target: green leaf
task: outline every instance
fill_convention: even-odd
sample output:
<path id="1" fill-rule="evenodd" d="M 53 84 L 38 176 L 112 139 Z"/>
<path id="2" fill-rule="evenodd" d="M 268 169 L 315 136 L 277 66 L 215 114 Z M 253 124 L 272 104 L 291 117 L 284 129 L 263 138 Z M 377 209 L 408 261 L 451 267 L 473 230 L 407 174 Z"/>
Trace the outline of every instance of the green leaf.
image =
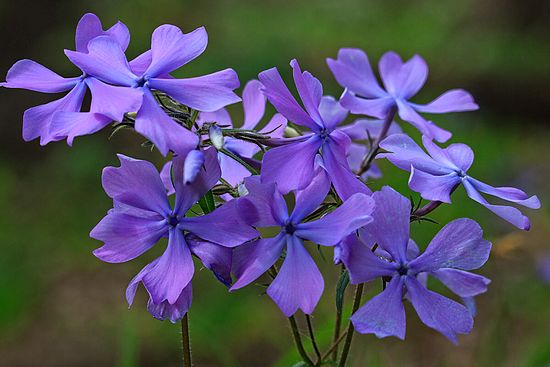
<path id="1" fill-rule="evenodd" d="M 199 200 L 199 204 L 205 215 L 215 210 L 215 204 L 214 197 L 211 189 Z"/>
<path id="2" fill-rule="evenodd" d="M 345 291 L 349 283 L 349 274 L 347 270 L 344 270 L 341 275 L 338 281 L 336 291 L 336 305 L 337 311 L 338 313 L 342 313 L 343 301 L 345 293 Z"/>
<path id="3" fill-rule="evenodd" d="M 291 367 L 306 367 L 309 365 L 305 363 L 306 362 L 301 361 L 296 363 Z"/>

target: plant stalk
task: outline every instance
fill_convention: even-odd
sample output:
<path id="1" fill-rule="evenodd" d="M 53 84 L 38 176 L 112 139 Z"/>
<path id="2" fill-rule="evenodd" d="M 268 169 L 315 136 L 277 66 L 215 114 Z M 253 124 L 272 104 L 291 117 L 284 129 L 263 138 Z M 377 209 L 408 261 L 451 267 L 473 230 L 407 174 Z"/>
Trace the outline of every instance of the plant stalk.
<path id="1" fill-rule="evenodd" d="M 348 325 L 346 338 L 344 344 L 340 361 L 338 365 L 340 367 L 344 367 L 350 350 L 353 337 L 354 329 L 352 322 L 350 321 Z M 363 292 L 364 284 L 362 283 L 356 286 L 356 289 L 352 309 L 352 314 L 354 314 L 358 309 L 360 305 Z"/>
<path id="2" fill-rule="evenodd" d="M 189 327 L 188 316 L 187 312 L 183 318 L 182 317 L 181 324 L 182 341 L 183 353 L 183 367 L 192 367 L 193 365 L 192 361 L 190 343 Z"/>

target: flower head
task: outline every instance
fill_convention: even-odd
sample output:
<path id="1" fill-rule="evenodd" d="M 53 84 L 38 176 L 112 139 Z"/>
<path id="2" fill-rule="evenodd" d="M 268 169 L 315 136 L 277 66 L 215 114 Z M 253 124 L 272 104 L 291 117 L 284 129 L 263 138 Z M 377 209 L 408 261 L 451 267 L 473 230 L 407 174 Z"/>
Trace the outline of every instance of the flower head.
<path id="1" fill-rule="evenodd" d="M 322 203 L 330 187 L 330 183 L 322 169 L 318 169 L 318 173 L 309 187 L 296 193 L 296 204 L 294 210 L 289 214 L 284 198 L 276 188 L 276 184 L 261 184 L 257 175 L 245 179 L 245 184 L 249 194 L 240 199 L 240 211 L 245 217 L 246 222 L 257 227 L 279 227 L 279 233 L 274 238 L 263 238 L 246 244 L 235 249 L 233 271 L 237 278 L 231 290 L 239 289 L 249 284 L 271 268 L 286 249 L 286 255 L 279 272 L 267 290 L 267 294 L 275 301 L 285 315 L 290 316 L 299 309 L 308 314 L 312 313 L 321 296 L 324 286 L 322 275 L 304 245 L 305 240 L 324 246 L 334 246 L 345 236 L 373 220 L 370 216 L 374 203 L 370 197 L 359 193 L 352 196 L 338 208 L 320 219 L 304 223 L 304 219 Z"/>
<path id="2" fill-rule="evenodd" d="M 511 206 L 490 204 L 480 193 L 483 193 L 531 208 L 536 209 L 540 207 L 540 202 L 536 195 L 529 197 L 526 193 L 518 189 L 510 187 L 494 187 L 484 183 L 468 175 L 467 172 L 472 164 L 474 157 L 473 151 L 466 144 L 452 144 L 445 148 L 441 148 L 426 137 L 421 138 L 429 155 L 424 152 L 410 137 L 404 134 L 395 134 L 386 139 L 379 145 L 389 153 L 380 154 L 381 158 L 386 158 L 398 167 L 411 172 L 409 180 L 409 187 L 421 194 L 424 199 L 451 203 L 450 195 L 457 186 L 462 185 L 470 198 L 486 207 L 497 215 L 521 229 L 528 230 L 530 226 L 530 220 L 517 209 Z"/>
<path id="3" fill-rule="evenodd" d="M 292 190 L 300 190 L 305 188 L 313 179 L 315 172 L 315 162 L 317 154 L 321 153 L 323 163 L 330 179 L 339 195 L 345 199 L 358 192 L 369 194 L 370 190 L 352 173 L 347 163 L 346 155 L 350 144 L 350 139 L 347 135 L 335 128 L 347 117 L 347 112 L 333 97 L 323 97 L 323 91 L 321 83 L 309 71 L 302 72 L 297 61 L 293 59 L 290 64 L 293 70 L 294 81 L 304 107 L 300 106 L 285 84 L 276 68 L 269 69 L 259 74 L 259 78 L 264 86 L 264 93 L 268 99 L 282 115 L 295 124 L 309 129 L 312 131 L 296 138 L 287 139 L 287 144 L 269 150 L 263 157 L 261 177 L 262 181 L 268 183 L 275 182 L 282 193 L 287 193 Z"/>
<path id="4" fill-rule="evenodd" d="M 114 207 L 90 233 L 91 237 L 101 241 L 105 244 L 93 252 L 102 261 L 117 263 L 132 260 L 150 249 L 163 237 L 168 237 L 168 246 L 161 256 L 146 266 L 131 282 L 127 291 L 128 303 L 132 303 L 138 284 L 142 282 L 150 296 L 148 309 L 158 318 L 168 318 L 173 321 L 185 313 L 191 301 L 191 291 L 190 284 L 194 271 L 192 255 L 199 257 L 205 266 L 214 271 L 217 277 L 227 284 L 231 282 L 230 272 L 231 264 L 231 249 L 257 236 L 257 231 L 237 219 L 236 201 L 224 205 L 204 216 L 186 216 L 187 211 L 219 180 L 220 172 L 214 150 L 207 150 L 200 172 L 192 183 L 184 183 L 184 157 L 174 159 L 174 171 L 176 198 L 174 208 L 170 206 L 165 188 L 155 167 L 147 161 L 137 160 L 120 155 L 121 167 L 105 167 L 102 178 L 105 191 L 113 199 Z"/>
<path id="5" fill-rule="evenodd" d="M 482 266 L 488 258 L 492 244 L 482 238 L 483 233 L 478 224 L 467 218 L 458 219 L 446 225 L 432 240 L 424 253 L 419 255 L 418 248 L 410 243 L 409 232 L 410 201 L 389 187 L 373 194 L 376 205 L 373 215 L 373 220 L 365 229 L 377 244 L 390 255 L 386 257 L 378 256 L 371 251 L 371 247 L 359 241 L 355 235 L 349 236 L 342 255 L 342 259 L 349 271 L 351 283 L 356 284 L 370 281 L 380 277 L 386 277 L 390 279 L 384 291 L 370 300 L 350 318 L 359 333 L 374 333 L 377 337 L 395 336 L 404 340 L 405 334 L 405 314 L 403 303 L 404 295 L 410 301 L 424 324 L 438 331 L 455 343 L 457 334 L 469 333 L 473 325 L 472 315 L 466 307 L 450 299 L 428 290 L 419 276 L 427 273 L 438 278 L 452 291 L 462 297 L 471 297 L 486 291 L 489 280 L 481 276 L 468 272 Z"/>
<path id="6" fill-rule="evenodd" d="M 427 78 L 428 70 L 426 62 L 417 54 L 405 63 L 396 52 L 386 52 L 379 61 L 379 72 L 385 88 L 380 86 L 372 70 L 367 56 L 362 50 L 344 48 L 339 51 L 337 59 L 327 59 L 327 63 L 339 84 L 343 86 L 346 90 L 341 100 L 342 105 L 353 113 L 359 113 L 379 118 L 385 118 L 391 109 L 396 109 L 401 119 L 410 123 L 418 129 L 422 134 L 441 142 L 446 141 L 451 137 L 451 133 L 438 127 L 434 123 L 423 118 L 418 112 L 433 113 L 443 113 L 475 110 L 479 108 L 469 93 L 460 89 L 454 89 L 445 93 L 426 105 L 415 104 L 409 101 L 423 86 Z"/>

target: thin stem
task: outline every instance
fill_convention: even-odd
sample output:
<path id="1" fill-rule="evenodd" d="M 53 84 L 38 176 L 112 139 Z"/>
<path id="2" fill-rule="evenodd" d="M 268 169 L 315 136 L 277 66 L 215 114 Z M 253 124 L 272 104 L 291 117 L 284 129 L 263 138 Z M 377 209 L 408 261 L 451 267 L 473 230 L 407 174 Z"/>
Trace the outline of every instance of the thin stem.
<path id="1" fill-rule="evenodd" d="M 317 357 L 317 362 L 318 364 L 321 360 L 321 354 L 316 342 L 315 336 L 311 319 L 310 315 L 306 314 L 305 315 L 306 321 L 310 338 L 313 347 L 316 355 Z"/>
<path id="2" fill-rule="evenodd" d="M 192 361 L 190 344 L 189 327 L 188 316 L 187 312 L 181 321 L 182 344 L 183 348 L 183 367 L 193 367 Z"/>
<path id="3" fill-rule="evenodd" d="M 335 328 L 334 326 L 333 343 L 335 343 L 340 338 L 340 334 L 342 321 L 342 311 L 343 307 L 344 297 L 342 297 L 342 307 L 340 308 L 336 307 Z M 332 353 L 332 359 L 336 361 L 338 357 L 338 344 L 335 344 Z M 343 263 L 341 266 L 341 274 L 345 271 L 345 267 Z"/>
<path id="4" fill-rule="evenodd" d="M 371 165 L 379 150 L 379 144 L 387 135 L 387 134 L 395 116 L 397 109 L 396 107 L 392 107 L 388 112 L 385 119 L 381 130 L 379 134 L 373 143 L 369 152 L 363 160 L 359 169 L 356 173 L 359 176 L 368 171 Z"/>
<path id="5" fill-rule="evenodd" d="M 331 353 L 332 353 L 337 349 L 339 345 L 347 334 L 347 332 L 344 332 L 335 340 L 330 348 L 323 354 L 321 358 L 321 362 L 327 359 Z M 334 357 L 333 360 L 336 360 Z"/>
<path id="6" fill-rule="evenodd" d="M 294 316 L 293 316 L 288 317 L 288 318 L 292 331 L 292 332 L 297 349 L 302 359 L 307 365 L 312 366 L 314 365 L 312 361 L 305 351 L 301 338 L 300 332 L 299 332 L 296 321 Z"/>
<path id="7" fill-rule="evenodd" d="M 353 339 L 354 328 L 351 320 L 348 325 L 346 338 L 344 344 L 340 361 L 338 365 L 340 367 L 344 367 L 351 347 L 352 337 Z M 360 305 L 363 292 L 364 284 L 362 283 L 356 286 L 356 289 L 352 309 L 352 314 L 354 314 L 358 309 Z"/>
<path id="8" fill-rule="evenodd" d="M 412 216 L 416 218 L 419 218 L 424 216 L 430 213 L 442 204 L 442 202 L 440 201 L 431 201 L 425 205 L 421 208 L 413 212 Z"/>

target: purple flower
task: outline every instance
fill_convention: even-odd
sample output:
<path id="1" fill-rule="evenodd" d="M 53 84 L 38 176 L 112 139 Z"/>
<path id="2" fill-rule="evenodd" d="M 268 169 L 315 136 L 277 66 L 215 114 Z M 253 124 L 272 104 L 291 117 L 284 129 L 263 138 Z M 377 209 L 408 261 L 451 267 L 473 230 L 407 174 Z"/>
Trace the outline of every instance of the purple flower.
<path id="1" fill-rule="evenodd" d="M 201 111 L 214 111 L 229 104 L 241 101 L 232 91 L 240 85 L 235 70 L 227 69 L 200 77 L 181 79 L 171 78 L 168 74 L 196 58 L 205 50 L 207 43 L 207 34 L 203 26 L 185 35 L 178 27 L 171 25 L 162 25 L 153 32 L 150 51 L 143 54 L 133 61 L 134 66 L 128 62 L 121 47 L 111 36 L 99 36 L 88 42 L 88 53 L 65 50 L 67 57 L 85 73 L 109 84 L 109 88 L 92 91 L 92 96 L 102 99 L 103 113 L 108 112 L 121 118 L 127 112 L 137 111 L 134 129 L 152 141 L 162 154 L 166 155 L 170 149 L 184 155 L 198 144 L 197 136 L 167 116 L 158 105 L 152 91 L 157 90 L 164 92 L 179 102 L 191 108 Z M 86 124 L 86 115 L 79 122 Z M 71 115 L 69 120 L 76 117 Z"/>
<path id="2" fill-rule="evenodd" d="M 244 116 L 244 122 L 240 129 L 251 130 L 256 129 L 264 115 L 265 111 L 266 99 L 261 91 L 262 85 L 258 80 L 251 80 L 245 86 L 243 91 L 242 100 Z M 250 172 L 238 162 L 224 154 L 220 152 L 218 158 L 222 171 L 222 177 L 233 186 L 235 186 L 242 182 L 244 178 L 250 176 Z M 222 147 L 241 157 L 252 158 L 260 149 L 256 144 L 228 137 L 222 137 Z M 230 128 L 234 127 L 231 117 L 225 108 L 212 112 L 201 112 L 197 121 L 200 127 L 203 123 L 210 122 L 215 122 L 219 124 Z M 283 136 L 287 121 L 282 115 L 277 113 L 270 120 L 259 132 L 269 134 L 271 138 L 280 138 Z"/>
<path id="3" fill-rule="evenodd" d="M 259 78 L 264 86 L 263 92 L 279 113 L 295 124 L 308 128 L 313 132 L 295 138 L 287 139 L 287 144 L 269 150 L 263 157 L 261 176 L 262 182 L 270 183 L 275 182 L 278 188 L 283 194 L 295 189 L 299 190 L 303 189 L 313 180 L 315 169 L 315 157 L 321 151 L 323 163 L 336 190 L 341 197 L 345 199 L 358 192 L 370 194 L 370 190 L 352 173 L 347 163 L 346 155 L 351 139 L 344 133 L 335 128 L 347 117 L 347 111 L 335 100 L 331 97 L 322 97 L 323 92 L 321 83 L 309 72 L 302 72 L 297 61 L 293 59 L 290 64 L 293 70 L 294 81 L 304 107 L 300 106 L 285 84 L 276 68 L 269 69 L 259 74 Z"/>
<path id="4" fill-rule="evenodd" d="M 174 158 L 174 171 L 176 196 L 174 208 L 170 206 L 166 192 L 158 172 L 152 163 L 119 155 L 121 166 L 104 168 L 102 180 L 105 191 L 113 200 L 114 206 L 90 233 L 91 237 L 101 241 L 105 244 L 94 251 L 94 255 L 104 261 L 112 263 L 126 262 L 139 256 L 151 248 L 163 237 L 168 237 L 168 246 L 162 255 L 142 269 L 129 285 L 126 294 L 128 303 L 132 304 L 136 289 L 141 281 L 150 295 L 148 310 L 159 319 L 169 318 L 173 323 L 184 315 L 191 302 L 191 281 L 194 271 L 192 255 L 196 256 L 226 284 L 230 284 L 231 248 L 257 237 L 257 231 L 238 220 L 236 209 L 237 201 L 226 204 L 204 216 L 186 217 L 187 212 L 220 178 L 220 170 L 214 149 L 205 152 L 204 165 L 193 182 L 189 184 L 184 183 L 184 157 Z"/>
<path id="5" fill-rule="evenodd" d="M 323 170 L 319 168 L 317 176 L 306 189 L 296 192 L 296 206 L 289 216 L 285 200 L 276 188 L 276 184 L 261 184 L 258 176 L 247 177 L 244 181 L 249 194 L 240 199 L 239 208 L 246 222 L 257 227 L 280 227 L 279 233 L 274 238 L 263 238 L 246 244 L 235 249 L 233 257 L 233 273 L 238 278 L 230 290 L 238 289 L 249 284 L 271 268 L 286 249 L 286 255 L 279 273 L 267 289 L 267 293 L 276 303 L 287 317 L 300 309 L 307 314 L 312 313 L 321 296 L 324 286 L 322 275 L 304 246 L 304 241 L 308 240 L 323 246 L 334 246 L 345 236 L 373 220 L 370 216 L 375 202 L 368 196 L 358 193 L 346 200 L 340 207 L 318 220 L 307 222 L 302 221 L 321 204 L 326 196 L 331 185 Z"/>
<path id="6" fill-rule="evenodd" d="M 540 208 L 540 202 L 537 196 L 528 197 L 526 193 L 518 189 L 510 187 L 493 187 L 466 174 L 473 162 L 474 155 L 470 147 L 464 144 L 452 144 L 445 148 L 441 148 L 425 136 L 422 140 L 429 155 L 424 152 L 409 136 L 402 134 L 396 134 L 385 139 L 380 145 L 384 149 L 390 153 L 380 154 L 381 158 L 386 158 L 398 167 L 411 172 L 409 180 L 409 187 L 420 193 L 424 199 L 451 203 L 450 195 L 456 187 L 462 184 L 470 198 L 486 207 L 494 213 L 519 228 L 525 230 L 530 229 L 530 220 L 517 209 L 510 206 L 489 204 L 481 193 L 490 195 L 534 209 Z"/>
<path id="7" fill-rule="evenodd" d="M 363 160 L 370 150 L 366 144 L 369 139 L 373 140 L 379 137 L 384 121 L 382 120 L 359 119 L 351 124 L 340 127 L 338 129 L 346 134 L 352 141 L 348 149 L 348 153 L 347 158 L 349 166 L 352 171 L 358 171 L 360 168 Z M 376 164 L 372 161 L 370 168 L 361 176 L 365 180 L 372 178 L 376 179 L 381 177 L 382 173 Z M 387 133 L 387 136 L 403 132 L 397 123 L 392 123 Z M 357 143 L 353 141 L 363 141 L 363 143 Z"/>
<path id="8" fill-rule="evenodd" d="M 40 145 L 66 138 L 70 146 L 74 137 L 95 132 L 119 117 L 111 114 L 105 105 L 110 106 L 114 103 L 122 102 L 118 99 L 112 101 L 101 98 L 101 91 L 113 88 L 91 77 L 84 75 L 79 77 L 67 78 L 62 77 L 49 69 L 31 60 L 26 59 L 16 62 L 10 69 L 6 77 L 6 82 L 0 83 L 2 87 L 26 89 L 46 93 L 56 93 L 68 91 L 70 92 L 60 99 L 26 110 L 23 117 L 23 137 L 26 142 L 40 137 Z M 122 49 L 126 49 L 130 36 L 128 30 L 124 24 L 119 22 L 104 32 L 100 21 L 94 14 L 88 13 L 83 16 L 79 22 L 76 31 L 76 49 L 81 52 L 87 52 L 87 43 L 95 37 L 102 35 L 111 37 Z M 82 115 L 75 114 L 81 109 L 87 87 L 95 91 L 90 112 Z M 138 105 L 125 103 L 126 108 L 134 108 Z M 79 122 L 86 116 L 86 125 Z M 71 116 L 75 119 L 67 118 Z"/>
<path id="9" fill-rule="evenodd" d="M 454 89 L 446 92 L 431 102 L 425 105 L 416 104 L 409 101 L 423 86 L 427 78 L 428 68 L 424 60 L 418 54 L 404 63 L 396 52 L 386 52 L 379 61 L 379 72 L 385 88 L 380 86 L 372 70 L 367 56 L 362 50 L 344 48 L 339 51 L 337 60 L 327 58 L 327 63 L 339 84 L 346 88 L 341 100 L 342 105 L 353 113 L 358 113 L 384 119 L 393 108 L 397 108 L 400 117 L 414 126 L 423 134 L 443 143 L 451 137 L 451 133 L 424 119 L 418 112 L 432 113 L 436 114 L 443 113 L 475 110 L 479 108 L 469 93 L 461 89 Z"/>
<path id="10" fill-rule="evenodd" d="M 430 243 L 423 254 L 418 255 L 418 249 L 411 249 L 409 237 L 409 219 L 411 207 L 410 201 L 386 185 L 381 191 L 372 194 L 376 204 L 373 214 L 374 219 L 366 228 L 378 245 L 388 253 L 393 261 L 373 254 L 370 247 L 359 241 L 355 235 L 345 239 L 352 242 L 347 244 L 342 259 L 349 271 L 351 283 L 357 284 L 383 277 L 390 278 L 384 291 L 370 300 L 350 318 L 356 330 L 361 333 L 372 333 L 379 337 L 395 336 L 404 340 L 406 326 L 403 299 L 404 295 L 410 301 L 423 323 L 441 333 L 454 343 L 457 343 L 457 334 L 465 334 L 471 331 L 473 324 L 471 313 L 465 306 L 429 290 L 422 283 L 421 275 L 428 273 L 436 277 L 452 291 L 460 297 L 470 297 L 486 291 L 489 280 L 468 271 L 480 268 L 487 260 L 490 252 L 491 244 L 482 238 L 483 233 L 478 224 L 471 220 L 464 218 L 455 220 L 443 227 Z"/>

